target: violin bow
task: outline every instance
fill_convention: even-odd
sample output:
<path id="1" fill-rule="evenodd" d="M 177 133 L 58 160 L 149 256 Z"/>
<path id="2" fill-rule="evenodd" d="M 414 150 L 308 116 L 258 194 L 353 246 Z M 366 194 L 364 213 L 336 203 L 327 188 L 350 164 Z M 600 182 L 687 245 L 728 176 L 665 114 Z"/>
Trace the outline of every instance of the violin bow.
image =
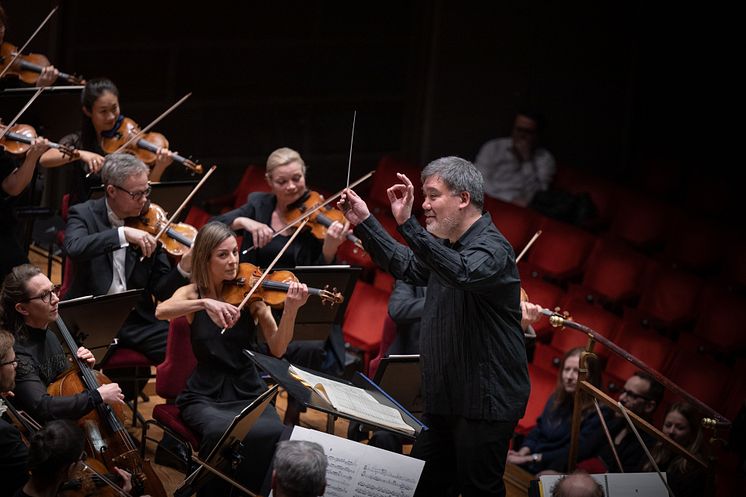
<path id="1" fill-rule="evenodd" d="M 160 230 L 155 237 L 155 240 L 158 241 L 159 239 L 173 222 L 183 209 L 190 201 L 196 193 L 215 170 L 217 166 L 213 165 L 194 188 L 181 204 L 175 211 L 164 225 Z M 145 256 L 141 257 L 141 261 L 145 258 L 143 257 Z"/>
<path id="2" fill-rule="evenodd" d="M 538 230 L 532 237 L 521 252 L 516 258 L 516 264 L 518 263 L 529 249 L 542 233 L 542 230 Z"/>
<path id="3" fill-rule="evenodd" d="M 15 125 L 18 120 L 28 108 L 38 97 L 47 87 L 39 87 L 34 94 L 24 106 L 10 122 L 5 127 L 0 133 L 0 139 L 2 139 L 9 131 L 11 127 Z"/>
<path id="4" fill-rule="evenodd" d="M 133 497 L 125 491 L 118 485 L 112 480 L 103 474 L 99 472 L 93 468 L 84 461 L 79 461 L 85 469 L 90 471 L 115 491 L 119 496 L 124 497 Z"/>
<path id="5" fill-rule="evenodd" d="M 325 207 L 343 194 L 345 190 L 341 190 L 333 195 L 322 203 L 306 212 L 295 220 L 274 233 L 272 237 L 273 238 L 279 235 L 288 229 L 303 221 L 321 209 Z M 348 186 L 347 189 L 354 187 L 371 177 L 375 173 L 374 169 Z M 243 255 L 256 248 L 255 246 L 251 246 L 240 253 Z"/>
<path id="6" fill-rule="evenodd" d="M 355 110 L 353 115 L 353 119 L 351 136 L 349 156 L 348 161 L 348 165 L 346 185 L 346 191 L 350 186 L 350 180 L 351 164 L 353 148 L 354 138 L 356 119 L 356 115 L 357 111 Z"/>
<path id="7" fill-rule="evenodd" d="M 308 217 L 305 217 L 297 230 L 293 234 L 274 259 L 265 270 L 241 302 L 237 307 L 239 311 L 243 308 L 248 301 L 265 279 L 269 273 L 285 252 L 289 246 L 299 234 L 308 221 Z M 223 335 L 227 328 L 223 328 L 220 333 Z"/>
<path id="8" fill-rule="evenodd" d="M 28 45 L 34 38 L 51 17 L 57 10 L 59 6 L 55 6 L 28 39 L 21 48 L 17 50 L 17 51 L 13 57 L 2 72 L 0 72 L 0 78 L 2 78 L 16 60 L 24 51 Z"/>
<path id="9" fill-rule="evenodd" d="M 154 126 L 178 107 L 187 99 L 193 94 L 190 91 L 155 119 L 147 126 L 136 133 L 126 142 L 113 153 L 118 153 L 127 148 L 130 144 L 134 142 L 140 138 L 146 133 Z"/>

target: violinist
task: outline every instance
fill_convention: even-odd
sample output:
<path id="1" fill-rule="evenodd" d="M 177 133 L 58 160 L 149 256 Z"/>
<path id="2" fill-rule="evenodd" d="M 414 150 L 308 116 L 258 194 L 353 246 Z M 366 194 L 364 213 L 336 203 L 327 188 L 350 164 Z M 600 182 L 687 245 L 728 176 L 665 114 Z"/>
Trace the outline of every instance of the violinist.
<path id="1" fill-rule="evenodd" d="M 182 418 L 201 438 L 200 453 L 206 457 L 236 415 L 267 388 L 254 365 L 241 351 L 253 347 L 257 332 L 261 332 L 269 346 L 270 353 L 277 357 L 282 356 L 292 338 L 295 320 L 298 310 L 309 298 L 306 285 L 295 282 L 290 283 L 281 318 L 277 324 L 268 306 L 261 300 L 252 301 L 243 309 L 250 311 L 241 313 L 235 306 L 225 302 L 222 296 L 226 282 L 236 278 L 239 264 L 238 247 L 235 235 L 225 224 L 211 221 L 200 229 L 193 245 L 192 283 L 177 290 L 172 297 L 158 305 L 156 312 L 158 319 L 170 319 L 185 316 L 191 327 L 192 348 L 197 360 L 197 366 L 188 381 L 186 388 L 177 399 Z M 275 445 L 284 429 L 273 406 L 268 406 L 244 441 L 245 450 L 244 458 L 235 476 L 250 489 L 259 489 L 269 466 Z M 206 495 L 228 495 L 227 491 L 212 490 L 210 494 L 205 488 Z M 229 328 L 221 335 L 220 329 Z M 215 485 L 222 485 L 222 481 L 216 481 Z"/>
<path id="2" fill-rule="evenodd" d="M 293 233 L 289 230 L 272 238 L 274 234 L 288 224 L 286 217 L 288 207 L 298 201 L 307 190 L 305 177 L 306 165 L 299 153 L 292 149 L 284 147 L 273 151 L 267 159 L 266 168 L 266 178 L 272 193 L 258 192 L 251 193 L 246 204 L 214 219 L 228 225 L 235 230 L 246 231 L 241 248 L 241 262 L 249 262 L 260 267 L 267 267 Z M 320 265 L 333 263 L 338 248 L 346 238 L 349 228 L 335 221 L 327 230 L 324 240 L 319 240 L 309 232 L 301 233 L 287 250 L 278 263 L 278 267 L 294 267 L 298 265 Z M 253 246 L 255 248 L 243 255 L 243 251 Z"/>
<path id="3" fill-rule="evenodd" d="M 66 298 L 74 298 L 86 295 L 100 295 L 120 293 L 129 289 L 143 289 L 142 296 L 118 333 L 120 346 L 138 350 L 156 364 L 164 360 L 168 323 L 155 318 L 155 302 L 168 299 L 176 289 L 187 283 L 191 266 L 191 257 L 188 251 L 181 259 L 177 266 L 172 268 L 166 255 L 151 233 L 125 225 L 126 219 L 140 214 L 146 204 L 150 191 L 147 166 L 137 158 L 128 154 L 110 154 L 105 159 L 101 173 L 106 195 L 71 207 L 65 234 L 64 248 L 73 264 L 74 274 Z M 127 392 L 128 399 L 135 392 Z"/>
<path id="4" fill-rule="evenodd" d="M 524 414 L 530 388 L 523 332 L 521 328 L 520 280 L 512 247 L 494 225 L 488 213 L 482 213 L 484 199 L 482 174 L 468 161 L 457 157 L 445 157 L 429 163 L 422 172 L 426 226 L 422 227 L 412 214 L 415 187 L 406 175 L 398 174 L 399 182 L 387 190 L 393 215 L 408 246 L 397 243 L 371 214 L 365 202 L 353 190 L 346 190 L 338 206 L 347 208 L 346 215 L 374 261 L 391 272 L 394 277 L 427 288 L 420 333 L 424 422 L 429 428 L 418 436 L 411 455 L 426 462 L 415 496 L 445 496 L 449 487 L 465 495 L 505 495 L 503 475 L 508 448 L 516 423 Z"/>
<path id="5" fill-rule="evenodd" d="M 37 162 L 41 156 L 49 147 L 47 140 L 43 138 L 35 138 L 22 158 L 14 158 L 5 152 L 0 152 L 0 176 L 2 182 L 0 192 L 0 278 L 4 277 L 14 266 L 28 261 L 27 256 L 24 252 L 17 237 L 17 222 L 14 210 L 15 204 L 18 198 L 26 189 L 33 179 Z"/>
<path id="6" fill-rule="evenodd" d="M 36 87 L 48 86 L 52 85 L 56 80 L 59 74 L 59 72 L 54 66 L 50 65 L 43 68 L 35 84 Z M 8 23 L 7 16 L 2 6 L 0 4 L 0 46 L 5 40 L 5 36 Z"/>
<path id="7" fill-rule="evenodd" d="M 39 421 L 44 422 L 51 419 L 78 419 L 103 402 L 113 404 L 123 402 L 123 397 L 117 383 L 102 385 L 97 391 L 81 393 L 69 396 L 49 396 L 46 388 L 62 373 L 70 367 L 62 347 L 55 334 L 47 326 L 57 318 L 59 301 L 55 288 L 46 276 L 36 266 L 25 264 L 15 268 L 5 279 L 0 297 L 0 310 L 2 327 L 13 332 L 16 336 L 15 351 L 18 364 L 15 393 L 15 404 Z M 75 353 L 80 358 L 92 365 L 95 361 L 93 353 L 81 346 Z"/>
<path id="8" fill-rule="evenodd" d="M 81 95 L 81 100 L 83 117 L 81 130 L 61 138 L 60 143 L 79 150 L 80 159 L 74 159 L 56 150 L 50 150 L 42 156 L 40 163 L 43 167 L 58 167 L 75 161 L 76 168 L 68 190 L 73 192 L 73 203 L 82 202 L 89 198 L 91 188 L 101 184 L 100 172 L 106 153 L 102 147 L 102 138 L 116 135 L 123 116 L 120 110 L 119 91 L 113 82 L 106 78 L 96 78 L 87 81 Z M 151 181 L 160 181 L 161 175 L 173 161 L 171 152 L 167 150 L 159 150 L 156 156 L 155 165 L 148 175 Z"/>
<path id="9" fill-rule="evenodd" d="M 15 426 L 7 421 L 4 417 L 0 417 L 0 481 L 2 485 L 0 492 L 2 496 L 10 495 L 24 484 L 27 478 L 25 472 L 28 449 L 22 439 L 21 434 Z M 0 329 L 0 393 L 3 397 L 10 396 L 10 392 L 14 389 L 17 363 L 15 352 L 13 348 L 14 338 L 12 334 L 4 329 Z"/>

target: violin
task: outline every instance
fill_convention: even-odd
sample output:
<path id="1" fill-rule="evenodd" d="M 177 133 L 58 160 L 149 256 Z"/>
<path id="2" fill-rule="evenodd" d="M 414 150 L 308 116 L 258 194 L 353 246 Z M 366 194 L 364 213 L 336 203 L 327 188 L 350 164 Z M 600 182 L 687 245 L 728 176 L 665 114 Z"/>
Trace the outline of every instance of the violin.
<path id="1" fill-rule="evenodd" d="M 115 466 L 128 471 L 132 476 L 133 493 L 137 495 L 146 493 L 154 497 L 166 497 L 166 493 L 161 482 L 156 475 L 148 460 L 141 457 L 139 449 L 127 431 L 122 421 L 124 412 L 122 403 L 114 406 L 103 403 L 77 421 L 86 435 L 87 454 L 100 461 L 110 472 L 114 472 Z M 93 370 L 75 354 L 78 346 L 62 319 L 57 317 L 56 324 L 66 345 L 71 352 L 74 367 L 64 373 L 48 387 L 48 394 L 55 396 L 65 396 L 74 395 L 83 391 L 92 391 L 97 389 L 101 383 L 110 381 L 99 371 Z"/>
<path id="2" fill-rule="evenodd" d="M 317 239 L 324 240 L 327 229 L 332 223 L 336 221 L 344 225 L 346 221 L 343 212 L 338 209 L 332 208 L 330 204 L 319 209 L 309 216 L 308 226 L 311 228 L 311 232 Z M 285 217 L 289 223 L 301 217 L 307 212 L 324 203 L 324 197 L 317 192 L 308 190 L 298 200 L 288 206 Z M 361 240 L 351 233 L 348 233 L 346 238 L 362 249 L 363 248 Z"/>
<path id="3" fill-rule="evenodd" d="M 185 223 L 172 223 L 164 232 L 159 239 L 165 251 L 172 256 L 179 257 L 183 255 L 192 245 L 198 231 L 195 227 Z M 148 201 L 139 217 L 128 218 L 125 222 L 126 226 L 136 228 L 147 232 L 155 236 L 159 233 L 169 220 L 163 208 L 158 205 Z"/>
<path id="4" fill-rule="evenodd" d="M 15 155 L 22 155 L 26 153 L 30 147 L 34 139 L 38 137 L 37 133 L 32 126 L 23 124 L 17 124 L 11 127 L 7 132 L 3 133 L 7 127 L 0 123 L 0 146 L 9 153 Z M 71 147 L 52 142 L 48 142 L 49 146 L 58 150 L 65 156 L 71 158 L 76 158 L 80 155 L 77 150 Z"/>
<path id="5" fill-rule="evenodd" d="M 262 284 L 252 296 L 250 301 L 261 300 L 271 307 L 276 309 L 283 308 L 290 282 L 295 282 L 299 281 L 291 271 L 274 271 L 268 274 Z M 258 279 L 263 275 L 262 271 L 255 265 L 248 263 L 240 263 L 237 276 L 234 280 L 224 282 L 221 297 L 223 301 L 235 305 L 239 305 Z M 318 296 L 324 304 L 328 302 L 332 305 L 344 302 L 344 296 L 334 287 L 331 291 L 327 287 L 323 289 L 312 288 L 308 289 L 310 295 Z"/>
<path id="6" fill-rule="evenodd" d="M 7 42 L 3 42 L 0 46 L 0 72 L 5 72 L 5 75 L 16 75 L 22 82 L 32 85 L 36 84 L 43 69 L 51 64 L 45 55 L 30 53 L 26 55 L 21 54 L 16 57 L 17 51 L 17 47 Z M 70 84 L 79 85 L 85 84 L 85 80 L 75 75 L 59 72 L 58 78 L 68 81 Z M 5 70 L 9 63 L 12 65 L 5 71 Z"/>
<path id="7" fill-rule="evenodd" d="M 101 147 L 107 154 L 116 152 L 126 145 L 125 149 L 131 152 L 151 167 L 156 159 L 157 151 L 161 149 L 168 150 L 169 143 L 165 136 L 156 132 L 149 132 L 144 134 L 136 139 L 135 138 L 142 130 L 134 120 L 120 115 L 116 125 L 109 136 L 102 137 Z M 198 174 L 202 174 L 204 170 L 203 166 L 177 154 L 173 154 L 173 159 L 183 165 L 188 169 Z"/>

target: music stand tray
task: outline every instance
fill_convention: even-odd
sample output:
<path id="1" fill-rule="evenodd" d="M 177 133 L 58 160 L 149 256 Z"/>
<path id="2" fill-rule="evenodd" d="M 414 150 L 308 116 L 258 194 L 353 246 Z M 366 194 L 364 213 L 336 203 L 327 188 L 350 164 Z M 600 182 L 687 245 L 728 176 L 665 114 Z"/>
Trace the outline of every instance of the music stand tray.
<path id="1" fill-rule="evenodd" d="M 358 375 L 352 383 L 314 370 L 313 374 L 320 376 L 332 381 L 364 389 L 380 403 L 399 411 L 404 422 L 414 430 L 414 435 L 382 425 L 377 425 L 368 420 L 338 410 L 312 388 L 306 386 L 291 375 L 289 371 L 290 363 L 284 359 L 279 359 L 244 349 L 244 353 L 259 367 L 266 372 L 293 397 L 306 407 L 314 409 L 336 417 L 340 417 L 378 428 L 391 431 L 406 437 L 413 439 L 426 427 L 415 417 L 374 383 L 363 375 Z"/>
<path id="2" fill-rule="evenodd" d="M 298 310 L 293 335 L 293 340 L 326 340 L 334 324 L 341 326 L 350 297 L 362 268 L 343 265 L 332 265 L 330 266 L 300 266 L 290 269 L 300 281 L 310 287 L 319 288 L 335 288 L 344 296 L 344 301 L 340 304 L 331 305 L 323 302 L 319 298 L 312 297 Z"/>
<path id="3" fill-rule="evenodd" d="M 173 494 L 182 496 L 189 495 L 200 488 L 212 476 L 217 476 L 245 491 L 243 487 L 232 478 L 226 474 L 234 460 L 232 455 L 237 454 L 239 449 L 243 447 L 243 441 L 266 408 L 275 397 L 278 392 L 279 385 L 274 385 L 245 407 L 232 421 L 218 442 L 204 461 L 200 461 L 200 466 L 190 474 Z"/>
<path id="4" fill-rule="evenodd" d="M 393 355 L 382 358 L 373 381 L 411 413 L 415 415 L 423 415 L 424 407 L 421 390 L 421 370 L 419 362 L 419 355 Z"/>
<path id="5" fill-rule="evenodd" d="M 143 289 L 134 289 L 115 294 L 98 296 L 87 296 L 59 302 L 58 311 L 60 316 L 70 331 L 73 337 L 78 344 L 87 348 L 93 353 L 97 364 L 101 363 L 106 356 L 109 346 L 113 343 L 119 331 L 137 302 L 141 297 Z M 54 323 L 50 323 L 52 328 L 59 336 L 59 331 Z M 73 355 L 76 351 L 70 351 Z"/>

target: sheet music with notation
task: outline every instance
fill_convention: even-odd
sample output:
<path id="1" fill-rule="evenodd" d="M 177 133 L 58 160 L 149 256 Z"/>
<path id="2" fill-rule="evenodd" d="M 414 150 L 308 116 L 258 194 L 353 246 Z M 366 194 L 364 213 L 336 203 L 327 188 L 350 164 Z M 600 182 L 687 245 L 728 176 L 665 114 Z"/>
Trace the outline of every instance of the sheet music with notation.
<path id="1" fill-rule="evenodd" d="M 296 426 L 289 440 L 305 440 L 319 443 L 324 449 L 328 459 L 326 497 L 412 497 L 414 493 L 424 466 L 424 461 L 325 433 Z"/>

